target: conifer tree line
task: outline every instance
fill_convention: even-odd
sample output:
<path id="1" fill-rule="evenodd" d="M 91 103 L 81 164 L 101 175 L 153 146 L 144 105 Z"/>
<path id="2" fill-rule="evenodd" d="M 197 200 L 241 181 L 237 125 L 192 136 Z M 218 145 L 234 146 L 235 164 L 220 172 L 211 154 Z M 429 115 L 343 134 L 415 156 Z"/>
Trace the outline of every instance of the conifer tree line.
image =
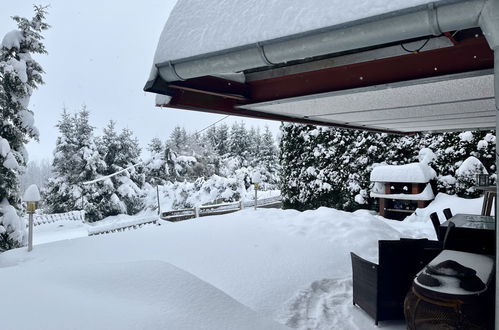
<path id="1" fill-rule="evenodd" d="M 146 154 L 142 157 L 139 143 L 132 131 L 126 128 L 118 130 L 114 121 L 110 121 L 99 136 L 90 122 L 88 109 L 84 107 L 77 113 L 71 114 L 64 110 L 57 126 L 59 131 L 52 166 L 52 176 L 48 181 L 43 193 L 46 213 L 61 213 L 82 208 L 86 213 L 86 220 L 95 221 L 111 215 L 124 214 L 135 214 L 147 207 L 145 199 L 156 186 L 170 185 L 176 182 L 199 182 L 212 176 L 235 177 L 249 187 L 252 173 L 258 171 L 263 178 L 265 188 L 270 189 L 277 186 L 278 176 L 278 158 L 276 146 L 271 131 L 266 127 L 263 132 L 254 128 L 247 130 L 243 122 L 236 122 L 230 127 L 224 124 L 212 127 L 201 133 L 190 133 L 180 126 L 176 127 L 166 139 L 155 138 L 148 144 Z M 195 192 L 182 192 L 186 194 Z"/>
<path id="2" fill-rule="evenodd" d="M 403 136 L 333 128 L 317 127 L 309 125 L 283 124 L 281 128 L 280 150 L 281 178 L 281 192 L 285 207 L 302 210 L 326 206 L 342 210 L 351 211 L 362 208 L 375 209 L 375 199 L 368 197 L 373 184 L 369 181 L 371 169 L 378 164 L 400 165 L 418 161 L 418 151 L 424 148 L 431 148 L 436 158 L 429 164 L 437 173 L 437 191 L 464 197 L 477 197 L 481 194 L 472 187 L 476 185 L 475 174 L 480 173 L 489 173 L 491 185 L 496 181 L 495 148 L 496 142 L 495 131 L 476 131 L 433 133 L 424 133 L 408 136 Z M 475 158 L 471 169 L 463 164 L 470 156 Z"/>
<path id="3" fill-rule="evenodd" d="M 38 140 L 38 131 L 34 124 L 34 114 L 29 108 L 29 101 L 33 91 L 43 83 L 43 68 L 32 58 L 32 54 L 45 54 L 46 50 L 44 46 L 42 33 L 50 27 L 45 21 L 46 8 L 34 6 L 34 16 L 30 19 L 17 16 L 12 17 L 17 24 L 17 29 L 9 32 L 2 38 L 0 46 L 0 252 L 26 244 L 26 233 L 24 220 L 19 216 L 22 212 L 19 176 L 23 173 L 28 160 L 25 144 L 30 140 Z"/>

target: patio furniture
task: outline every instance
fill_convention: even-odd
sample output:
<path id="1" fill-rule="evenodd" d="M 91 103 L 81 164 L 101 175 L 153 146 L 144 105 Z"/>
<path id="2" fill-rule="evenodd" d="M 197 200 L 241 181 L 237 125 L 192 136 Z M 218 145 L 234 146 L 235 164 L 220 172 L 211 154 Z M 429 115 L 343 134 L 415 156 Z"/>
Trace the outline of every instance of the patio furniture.
<path id="1" fill-rule="evenodd" d="M 353 286 L 353 304 L 359 306 L 374 319 L 376 325 L 381 321 L 385 320 L 404 319 L 403 305 L 404 299 L 410 287 L 415 274 L 427 263 L 428 256 L 425 252 L 425 248 L 428 244 L 428 239 L 403 239 L 401 240 L 381 240 L 378 242 L 379 248 L 379 262 L 378 264 L 365 260 L 351 251 Z"/>
<path id="2" fill-rule="evenodd" d="M 485 191 L 484 196 L 484 201 L 483 203 L 481 215 L 486 215 L 490 216 L 491 215 L 491 211 L 494 205 L 495 205 L 494 201 L 496 200 L 496 190 L 492 190 L 494 191 Z"/>
<path id="3" fill-rule="evenodd" d="M 440 242 L 440 221 L 436 212 L 434 212 L 430 214 L 430 218 L 431 220 L 436 233 L 437 238 Z"/>
<path id="4" fill-rule="evenodd" d="M 491 255 L 495 253 L 495 218 L 490 216 L 486 216 L 467 214 L 456 214 L 450 219 L 440 225 L 440 235 L 445 235 L 450 223 L 454 223 L 455 227 L 452 232 L 446 243 L 446 248 L 460 251 Z"/>
<path id="5" fill-rule="evenodd" d="M 423 269 L 418 274 L 413 282 L 411 290 L 407 295 L 404 307 L 408 329 L 493 329 L 494 315 L 494 259 L 489 256 L 449 250 L 444 250 Z"/>
<path id="6" fill-rule="evenodd" d="M 448 220 L 451 218 L 452 218 L 453 215 L 450 209 L 451 208 L 447 208 L 443 210 L 444 215 L 447 221 Z"/>
<path id="7" fill-rule="evenodd" d="M 483 191 L 483 201 L 481 215 L 491 216 L 491 212 L 495 205 L 497 189 L 495 185 L 482 186 L 478 185 L 479 186 L 474 186 L 473 188 L 480 191 Z"/>
<path id="8" fill-rule="evenodd" d="M 449 235 L 451 231 L 455 226 L 455 224 L 451 221 L 446 222 L 446 227 L 445 231 L 442 231 L 440 221 L 437 213 L 433 212 L 430 216 L 433 226 L 435 230 L 438 241 L 440 244 L 440 248 L 443 249 L 445 248 Z"/>

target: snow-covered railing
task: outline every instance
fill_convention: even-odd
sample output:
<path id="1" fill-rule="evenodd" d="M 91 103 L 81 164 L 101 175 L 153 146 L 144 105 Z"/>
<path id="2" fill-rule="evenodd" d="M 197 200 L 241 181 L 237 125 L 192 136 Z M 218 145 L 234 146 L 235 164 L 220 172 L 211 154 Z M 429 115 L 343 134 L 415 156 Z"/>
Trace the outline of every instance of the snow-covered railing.
<path id="1" fill-rule="evenodd" d="M 140 228 L 146 225 L 150 225 L 152 224 L 157 225 L 159 218 L 156 214 L 155 216 L 148 216 L 137 218 L 127 221 L 123 221 L 101 225 L 97 225 L 88 229 L 88 235 L 90 236 L 102 234 L 109 234 L 109 233 L 122 231 Z"/>
<path id="2" fill-rule="evenodd" d="M 52 223 L 60 221 L 78 221 L 85 222 L 85 211 L 71 211 L 66 213 L 46 214 L 34 214 L 34 225 L 36 226 L 38 225 Z"/>
<path id="3" fill-rule="evenodd" d="M 248 201 L 243 201 L 208 205 L 204 205 L 199 207 L 180 209 L 164 212 L 161 215 L 161 219 L 174 222 L 200 217 L 218 215 L 230 213 L 249 207 L 253 207 L 255 205 L 255 201 L 250 200 Z M 259 199 L 257 202 L 257 207 L 269 208 L 272 207 L 281 207 L 281 196 L 268 197 L 270 198 Z"/>

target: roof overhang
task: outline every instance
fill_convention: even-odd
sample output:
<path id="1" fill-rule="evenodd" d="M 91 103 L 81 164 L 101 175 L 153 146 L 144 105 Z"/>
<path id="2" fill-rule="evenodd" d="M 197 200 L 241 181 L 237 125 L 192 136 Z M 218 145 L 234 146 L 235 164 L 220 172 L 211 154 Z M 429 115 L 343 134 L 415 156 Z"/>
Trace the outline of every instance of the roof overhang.
<path id="1" fill-rule="evenodd" d="M 250 46 L 157 64 L 156 75 L 146 84 L 145 91 L 171 96 L 167 102 L 158 102 L 157 106 L 292 122 L 404 134 L 423 131 L 486 129 L 495 127 L 494 85 L 493 73 L 495 33 L 491 33 L 499 24 L 488 24 L 499 19 L 498 15 L 490 8 L 483 14 L 484 8 L 497 6 L 498 0 L 481 0 L 461 1 L 433 2 L 424 7 L 381 16 L 338 27 L 256 45 L 256 50 Z M 220 73 L 239 71 L 237 80 Z M 314 52 L 307 54 L 309 43 Z"/>
<path id="2" fill-rule="evenodd" d="M 434 48 L 413 53 L 406 52 L 398 44 L 334 57 L 322 58 L 311 61 L 247 72 L 244 83 L 212 76 L 207 76 L 180 81 L 166 82 L 160 76 L 148 87 L 149 91 L 171 96 L 169 103 L 158 106 L 309 124 L 361 129 L 384 132 L 408 133 L 427 130 L 482 129 L 495 127 L 495 114 L 492 72 L 494 55 L 483 36 L 474 36 L 479 30 L 473 30 L 471 37 L 459 40 L 445 37 L 430 38 Z M 423 44 L 426 40 L 407 43 L 405 48 L 413 48 Z"/>

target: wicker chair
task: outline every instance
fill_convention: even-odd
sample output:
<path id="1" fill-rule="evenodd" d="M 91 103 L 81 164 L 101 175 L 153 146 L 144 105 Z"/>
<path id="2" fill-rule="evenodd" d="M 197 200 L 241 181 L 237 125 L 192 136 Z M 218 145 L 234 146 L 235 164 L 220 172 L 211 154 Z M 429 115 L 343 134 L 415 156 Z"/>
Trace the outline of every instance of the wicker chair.
<path id="1" fill-rule="evenodd" d="M 438 253 L 441 249 L 431 249 L 431 253 L 425 253 L 425 249 L 429 246 L 427 239 L 406 239 L 393 241 L 379 240 L 379 264 L 372 263 L 351 252 L 353 285 L 353 304 L 358 305 L 373 318 L 377 326 L 379 321 L 404 319 L 404 299 L 417 272 L 421 270 L 428 261 Z"/>

